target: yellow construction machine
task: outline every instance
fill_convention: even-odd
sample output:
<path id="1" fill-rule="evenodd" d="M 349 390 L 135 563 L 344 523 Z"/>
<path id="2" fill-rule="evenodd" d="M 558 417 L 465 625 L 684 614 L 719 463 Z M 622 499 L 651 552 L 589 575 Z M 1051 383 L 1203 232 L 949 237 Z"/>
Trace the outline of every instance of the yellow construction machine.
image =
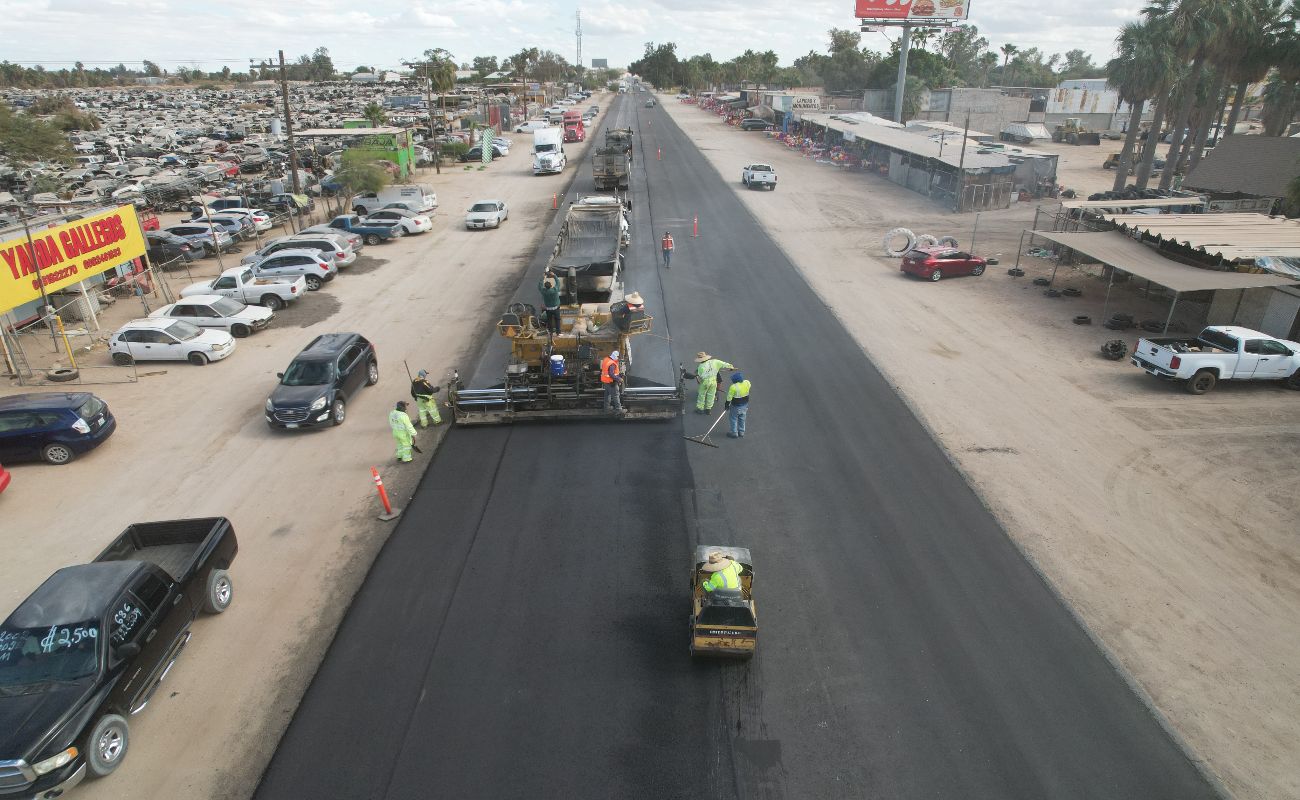
<path id="1" fill-rule="evenodd" d="M 1067 118 L 1063 124 L 1056 126 L 1052 133 L 1052 140 L 1057 143 L 1064 142 L 1074 145 L 1100 145 L 1101 139 L 1099 132 L 1089 130 L 1084 126 L 1079 118 Z"/>

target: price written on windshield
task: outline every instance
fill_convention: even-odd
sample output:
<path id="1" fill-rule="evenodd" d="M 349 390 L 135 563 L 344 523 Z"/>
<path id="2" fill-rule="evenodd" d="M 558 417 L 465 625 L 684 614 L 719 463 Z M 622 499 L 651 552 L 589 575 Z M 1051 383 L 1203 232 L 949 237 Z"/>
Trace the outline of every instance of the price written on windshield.
<path id="1" fill-rule="evenodd" d="M 113 616 L 114 627 L 111 637 L 114 642 L 120 644 L 127 639 L 143 615 L 142 609 L 127 600 Z"/>
<path id="2" fill-rule="evenodd" d="M 87 626 L 63 627 L 52 626 L 45 637 L 40 642 L 42 653 L 50 653 L 60 648 L 72 648 L 84 641 L 97 638 L 98 628 Z"/>

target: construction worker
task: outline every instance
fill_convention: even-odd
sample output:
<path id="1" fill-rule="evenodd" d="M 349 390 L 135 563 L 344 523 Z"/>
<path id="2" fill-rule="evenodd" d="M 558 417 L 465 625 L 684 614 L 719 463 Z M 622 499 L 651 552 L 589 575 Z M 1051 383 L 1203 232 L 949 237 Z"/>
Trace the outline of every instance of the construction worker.
<path id="1" fill-rule="evenodd" d="M 666 268 L 670 268 L 671 255 L 674 249 L 674 240 L 670 233 L 666 231 L 661 240 L 661 246 L 664 264 Z"/>
<path id="2" fill-rule="evenodd" d="M 412 462 L 413 439 L 417 434 L 416 429 L 406 411 L 407 405 L 406 401 L 398 401 L 394 409 L 390 414 L 389 421 L 396 444 L 396 456 L 399 462 Z"/>
<path id="3" fill-rule="evenodd" d="M 745 435 L 747 415 L 751 389 L 751 383 L 739 372 L 734 372 L 731 377 L 731 382 L 724 405 L 729 411 L 729 422 L 730 430 L 727 434 L 729 438 L 741 438 Z"/>
<path id="4" fill-rule="evenodd" d="M 560 311 L 561 295 L 558 280 L 551 269 L 547 268 L 538 285 L 544 309 L 545 326 L 553 334 L 560 334 Z"/>
<path id="5" fill-rule="evenodd" d="M 706 352 L 700 350 L 695 360 L 697 366 L 693 377 L 699 381 L 696 405 L 696 414 L 710 414 L 716 399 L 718 374 L 723 369 L 729 370 L 734 369 L 734 365 L 715 358 Z"/>
<path id="6" fill-rule="evenodd" d="M 707 593 L 712 593 L 716 591 L 729 592 L 741 592 L 741 564 L 717 551 L 713 551 L 708 554 L 708 562 L 701 568 L 710 575 L 702 581 L 702 588 Z"/>
<path id="7" fill-rule="evenodd" d="M 620 353 L 616 349 L 601 361 L 601 373 L 600 378 L 604 392 L 603 409 L 608 412 L 612 410 L 616 413 L 623 413 L 619 391 L 619 385 L 622 380 L 619 361 Z"/>
<path id="8" fill-rule="evenodd" d="M 433 425 L 441 424 L 441 420 L 434 395 L 441 389 L 432 384 L 427 378 L 428 374 L 426 370 L 420 369 L 417 374 L 417 378 L 412 381 L 411 388 L 411 396 L 416 402 L 420 426 L 426 429 L 430 424 L 430 420 Z"/>

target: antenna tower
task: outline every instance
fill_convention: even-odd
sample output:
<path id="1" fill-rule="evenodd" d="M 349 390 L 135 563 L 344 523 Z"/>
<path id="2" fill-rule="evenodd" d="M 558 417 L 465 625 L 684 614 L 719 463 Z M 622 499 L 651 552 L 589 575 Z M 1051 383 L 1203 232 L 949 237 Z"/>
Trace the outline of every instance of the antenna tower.
<path id="1" fill-rule="evenodd" d="M 581 10 L 579 6 L 575 12 L 576 25 L 575 29 L 576 45 L 576 66 L 580 68 L 583 64 L 582 57 L 582 39 Z"/>

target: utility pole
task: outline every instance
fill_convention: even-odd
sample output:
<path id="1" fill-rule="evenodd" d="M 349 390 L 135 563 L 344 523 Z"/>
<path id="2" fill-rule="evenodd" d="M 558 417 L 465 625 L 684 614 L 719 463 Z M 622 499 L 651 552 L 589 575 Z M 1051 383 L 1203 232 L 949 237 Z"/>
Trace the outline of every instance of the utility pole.
<path id="1" fill-rule="evenodd" d="M 903 124 L 903 105 L 907 72 L 908 57 L 910 46 L 910 36 L 912 28 L 910 24 L 904 23 L 902 27 L 902 34 L 899 45 L 899 65 L 897 77 L 894 107 L 894 121 Z"/>
<path id="2" fill-rule="evenodd" d="M 426 86 L 426 103 L 430 136 L 432 142 L 436 175 L 440 173 L 441 158 L 440 153 L 440 147 L 434 121 L 434 108 L 432 104 L 432 82 L 429 75 L 428 62 L 423 62 Z M 421 65 L 411 62 L 403 62 L 404 66 L 413 68 Z"/>
<path id="3" fill-rule="evenodd" d="M 580 70 L 583 62 L 582 57 L 582 36 L 581 11 L 580 6 L 576 10 L 575 14 L 576 24 L 575 32 L 576 40 L 576 65 Z"/>
<path id="4" fill-rule="evenodd" d="M 291 113 L 290 109 L 286 66 L 284 52 L 279 50 L 279 61 L 282 97 L 290 159 L 291 174 L 291 183 L 294 195 L 300 195 L 301 191 L 298 174 L 298 159 L 295 146 Z"/>

